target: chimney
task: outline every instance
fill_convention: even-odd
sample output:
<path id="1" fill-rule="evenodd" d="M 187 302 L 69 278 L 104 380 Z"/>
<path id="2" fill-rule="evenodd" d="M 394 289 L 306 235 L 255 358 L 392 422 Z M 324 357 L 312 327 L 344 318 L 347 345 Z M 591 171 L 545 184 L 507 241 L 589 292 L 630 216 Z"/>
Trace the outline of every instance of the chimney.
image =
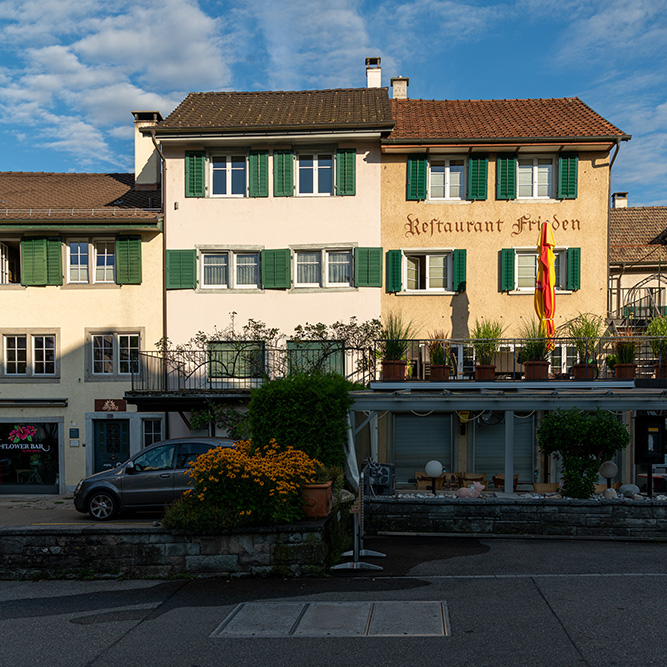
<path id="1" fill-rule="evenodd" d="M 366 67 L 366 72 L 367 88 L 381 88 L 381 69 L 380 65 L 381 61 L 381 57 L 371 57 L 365 59 Z"/>
<path id="2" fill-rule="evenodd" d="M 628 192 L 617 192 L 612 194 L 612 208 L 617 209 L 624 208 L 628 208 Z"/>
<path id="3" fill-rule="evenodd" d="M 135 130 L 134 135 L 135 157 L 135 190 L 155 190 L 159 188 L 161 172 L 160 158 L 151 139 L 150 134 L 142 132 L 143 129 L 156 127 L 163 117 L 156 111 L 133 111 Z"/>
<path id="4" fill-rule="evenodd" d="M 392 91 L 392 99 L 408 99 L 407 88 L 409 84 L 409 78 L 405 77 L 398 76 L 390 79 Z"/>

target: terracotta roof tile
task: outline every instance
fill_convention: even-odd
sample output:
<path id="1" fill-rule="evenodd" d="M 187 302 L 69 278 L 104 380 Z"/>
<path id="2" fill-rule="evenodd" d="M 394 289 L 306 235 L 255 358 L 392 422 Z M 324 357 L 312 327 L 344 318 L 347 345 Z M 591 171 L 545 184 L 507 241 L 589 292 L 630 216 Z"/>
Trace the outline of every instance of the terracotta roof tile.
<path id="1" fill-rule="evenodd" d="M 393 123 L 387 88 L 360 88 L 304 91 L 224 92 L 190 93 L 180 105 L 157 127 L 157 131 L 193 129 L 214 129 L 227 132 L 267 129 L 279 130 L 318 127 L 336 128 L 355 127 L 392 127 Z"/>
<path id="2" fill-rule="evenodd" d="M 623 262 L 634 263 L 656 262 L 667 263 L 667 247 L 662 243 L 667 243 L 667 207 L 629 207 L 610 210 L 610 263 L 617 263 Z"/>
<path id="3" fill-rule="evenodd" d="M 51 218 L 67 210 L 76 212 L 76 218 L 115 216 L 120 217 L 157 217 L 161 204 L 160 191 L 138 191 L 134 189 L 134 174 L 125 173 L 113 174 L 57 173 L 34 172 L 0 172 L 0 221 L 30 218 Z"/>
<path id="4" fill-rule="evenodd" d="M 586 138 L 626 136 L 620 130 L 600 116 L 578 98 L 548 99 L 472 100 L 391 100 L 391 105 L 396 124 L 389 138 L 390 142 L 409 140 L 455 139 L 488 140 L 508 139 L 581 137 Z"/>

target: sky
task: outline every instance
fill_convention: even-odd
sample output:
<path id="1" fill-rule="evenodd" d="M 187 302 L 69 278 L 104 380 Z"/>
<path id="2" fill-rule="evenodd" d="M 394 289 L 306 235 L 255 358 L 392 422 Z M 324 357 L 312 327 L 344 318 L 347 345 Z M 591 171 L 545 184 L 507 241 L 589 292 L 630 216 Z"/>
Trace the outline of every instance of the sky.
<path id="1" fill-rule="evenodd" d="M 125 172 L 134 170 L 132 110 L 158 110 L 165 118 L 190 91 L 299 90 L 365 86 L 365 57 L 382 57 L 382 86 L 395 76 L 409 76 L 408 97 L 415 99 L 472 99 L 578 97 L 633 139 L 622 146 L 612 171 L 612 191 L 628 191 L 630 206 L 667 205 L 667 0 L 376 0 L 0 0 L 0 171 L 89 172 Z"/>

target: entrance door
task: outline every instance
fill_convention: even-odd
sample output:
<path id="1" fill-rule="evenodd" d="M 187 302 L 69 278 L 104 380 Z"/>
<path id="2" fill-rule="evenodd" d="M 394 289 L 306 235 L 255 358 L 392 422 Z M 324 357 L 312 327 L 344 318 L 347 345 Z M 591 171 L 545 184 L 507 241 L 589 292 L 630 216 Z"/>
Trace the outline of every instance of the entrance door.
<path id="1" fill-rule="evenodd" d="M 121 463 L 129 458 L 129 420 L 94 420 L 94 433 L 95 473 L 115 467 L 117 463 Z"/>

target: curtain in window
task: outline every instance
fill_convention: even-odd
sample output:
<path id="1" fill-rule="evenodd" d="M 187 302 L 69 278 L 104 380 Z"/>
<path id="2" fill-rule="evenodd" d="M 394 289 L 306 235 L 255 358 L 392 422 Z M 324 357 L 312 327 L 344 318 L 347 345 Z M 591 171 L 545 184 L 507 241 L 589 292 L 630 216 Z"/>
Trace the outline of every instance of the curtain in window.
<path id="1" fill-rule="evenodd" d="M 258 259 L 256 254 L 240 254 L 236 256 L 237 272 L 237 285 L 258 285 Z"/>
<path id="2" fill-rule="evenodd" d="M 350 273 L 351 261 L 351 251 L 343 251 L 339 252 L 330 252 L 328 255 L 328 283 L 342 283 L 349 284 L 351 279 Z"/>
<path id="3" fill-rule="evenodd" d="M 428 258 L 429 264 L 429 287 L 432 289 L 444 289 L 446 286 L 447 277 L 446 272 L 446 256 L 431 256 Z"/>
<path id="4" fill-rule="evenodd" d="M 213 286 L 211 285 L 226 286 L 228 283 L 228 256 L 225 254 L 204 255 L 204 285 Z"/>
<path id="5" fill-rule="evenodd" d="M 315 252 L 299 252 L 297 256 L 297 283 L 319 284 L 321 273 L 321 253 L 317 251 Z"/>

